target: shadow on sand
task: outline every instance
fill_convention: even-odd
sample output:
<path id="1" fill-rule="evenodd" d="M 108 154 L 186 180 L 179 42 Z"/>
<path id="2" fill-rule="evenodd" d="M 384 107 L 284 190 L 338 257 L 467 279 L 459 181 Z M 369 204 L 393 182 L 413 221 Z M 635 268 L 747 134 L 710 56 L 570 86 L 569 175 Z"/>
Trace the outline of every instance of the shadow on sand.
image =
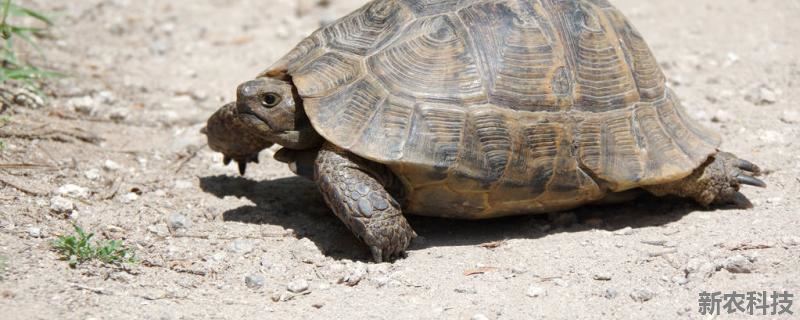
<path id="1" fill-rule="evenodd" d="M 636 200 L 622 204 L 584 207 L 571 211 L 575 215 L 529 215 L 477 221 L 471 221 L 408 216 L 409 222 L 423 239 L 412 244 L 410 251 L 431 247 L 476 245 L 497 240 L 522 238 L 533 239 L 563 232 L 579 232 L 593 229 L 616 230 L 626 227 L 638 228 L 663 225 L 680 219 L 688 213 L 703 209 L 692 203 L 678 199 L 669 199 L 643 196 Z M 299 177 L 284 178 L 266 181 L 255 181 L 240 177 L 221 176 L 200 177 L 200 186 L 204 191 L 219 197 L 232 196 L 249 199 L 256 206 L 243 206 L 223 213 L 223 220 L 257 224 L 271 224 L 293 229 L 298 237 L 307 237 L 317 245 L 325 255 L 338 259 L 369 260 L 366 249 L 327 208 L 314 183 Z"/>

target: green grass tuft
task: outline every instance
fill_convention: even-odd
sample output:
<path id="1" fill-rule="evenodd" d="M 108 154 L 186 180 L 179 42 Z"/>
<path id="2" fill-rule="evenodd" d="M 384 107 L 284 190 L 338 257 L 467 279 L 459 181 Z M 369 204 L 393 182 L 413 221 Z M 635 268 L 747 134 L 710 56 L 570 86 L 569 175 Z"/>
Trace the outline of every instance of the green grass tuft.
<path id="1" fill-rule="evenodd" d="M 45 15 L 32 9 L 13 4 L 11 0 L 5 0 L 2 4 L 2 19 L 0 22 L 0 35 L 4 39 L 0 44 L 0 83 L 11 80 L 21 82 L 29 88 L 41 95 L 36 82 L 41 79 L 59 77 L 64 76 L 57 72 L 40 68 L 19 59 L 15 47 L 15 42 L 19 39 L 29 44 L 38 51 L 41 52 L 33 39 L 35 35 L 45 32 L 53 23 L 51 19 Z M 43 26 L 39 27 L 23 26 L 12 23 L 10 18 L 23 18 L 27 17 L 37 21 Z"/>
<path id="2" fill-rule="evenodd" d="M 97 241 L 94 244 L 91 240 L 94 235 L 93 233 L 86 233 L 83 229 L 74 224 L 75 234 L 66 236 L 61 236 L 53 242 L 53 248 L 61 255 L 63 260 L 67 260 L 72 268 L 82 263 L 92 260 L 96 260 L 108 264 L 113 264 L 132 263 L 136 262 L 135 255 L 132 249 L 126 248 L 121 240 Z"/>

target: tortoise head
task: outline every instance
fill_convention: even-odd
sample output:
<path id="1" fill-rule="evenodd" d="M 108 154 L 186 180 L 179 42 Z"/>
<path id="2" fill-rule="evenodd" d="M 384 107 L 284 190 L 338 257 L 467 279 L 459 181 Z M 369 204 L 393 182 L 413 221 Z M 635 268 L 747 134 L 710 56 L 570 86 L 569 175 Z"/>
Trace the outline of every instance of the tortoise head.
<path id="1" fill-rule="evenodd" d="M 244 174 L 248 162 L 258 162 L 258 155 L 260 151 L 277 143 L 289 149 L 301 150 L 313 148 L 321 145 L 322 139 L 313 128 L 302 109 L 302 104 L 291 81 L 269 78 L 258 78 L 241 84 L 237 89 L 237 101 L 223 106 L 211 116 L 202 132 L 207 135 L 209 147 L 213 150 L 223 153 L 225 165 L 234 160 L 238 161 L 240 173 Z"/>

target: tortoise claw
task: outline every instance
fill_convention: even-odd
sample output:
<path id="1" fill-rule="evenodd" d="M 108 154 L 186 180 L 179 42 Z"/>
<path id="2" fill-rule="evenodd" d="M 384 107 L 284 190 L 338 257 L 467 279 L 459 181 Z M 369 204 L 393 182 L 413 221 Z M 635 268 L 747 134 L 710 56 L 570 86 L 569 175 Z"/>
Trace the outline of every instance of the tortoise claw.
<path id="1" fill-rule="evenodd" d="M 751 162 L 746 160 L 741 159 L 737 159 L 737 162 L 735 163 L 735 167 L 745 171 L 750 172 L 757 175 L 761 172 L 761 170 L 758 166 Z"/>
<path id="2" fill-rule="evenodd" d="M 369 248 L 371 252 L 373 259 L 375 263 L 382 263 L 383 261 L 383 254 L 382 249 L 376 246 L 370 246 Z"/>
<path id="3" fill-rule="evenodd" d="M 742 184 L 754 186 L 762 188 L 766 188 L 767 186 L 765 182 L 759 179 L 746 175 L 739 175 L 735 177 L 737 181 Z"/>
<path id="4" fill-rule="evenodd" d="M 734 207 L 742 209 L 750 209 L 754 207 L 752 203 L 745 195 L 740 192 L 735 192 L 728 201 L 728 203 L 732 204 Z"/>
<path id="5" fill-rule="evenodd" d="M 223 164 L 227 166 L 228 165 L 231 163 L 232 159 L 231 157 L 226 155 L 227 156 L 224 156 L 223 160 Z"/>
<path id="6" fill-rule="evenodd" d="M 245 175 L 246 171 L 247 163 L 247 161 L 237 161 L 238 165 L 238 168 L 239 172 L 241 175 Z"/>

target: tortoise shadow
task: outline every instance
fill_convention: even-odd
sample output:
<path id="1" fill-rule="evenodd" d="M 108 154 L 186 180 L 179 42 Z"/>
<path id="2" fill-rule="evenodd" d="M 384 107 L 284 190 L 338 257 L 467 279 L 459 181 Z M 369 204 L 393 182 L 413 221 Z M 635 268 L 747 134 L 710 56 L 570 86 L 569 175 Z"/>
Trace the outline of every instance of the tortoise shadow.
<path id="1" fill-rule="evenodd" d="M 585 207 L 559 214 L 518 216 L 476 221 L 446 219 L 408 215 L 408 220 L 419 236 L 408 250 L 412 251 L 433 247 L 478 245 L 489 242 L 508 239 L 534 239 L 564 232 L 579 232 L 597 229 L 613 231 L 627 227 L 638 228 L 664 225 L 679 220 L 690 212 L 705 210 L 694 203 L 677 199 L 658 198 L 645 195 L 634 201 L 619 204 Z M 256 205 L 244 206 L 223 212 L 223 220 L 247 223 L 277 225 L 293 230 L 296 237 L 309 239 L 326 255 L 338 260 L 344 259 L 370 261 L 367 250 L 327 208 L 315 184 L 301 177 L 280 178 L 272 180 L 256 181 L 245 178 L 219 175 L 199 178 L 201 190 L 220 198 L 231 196 L 248 199 Z"/>

